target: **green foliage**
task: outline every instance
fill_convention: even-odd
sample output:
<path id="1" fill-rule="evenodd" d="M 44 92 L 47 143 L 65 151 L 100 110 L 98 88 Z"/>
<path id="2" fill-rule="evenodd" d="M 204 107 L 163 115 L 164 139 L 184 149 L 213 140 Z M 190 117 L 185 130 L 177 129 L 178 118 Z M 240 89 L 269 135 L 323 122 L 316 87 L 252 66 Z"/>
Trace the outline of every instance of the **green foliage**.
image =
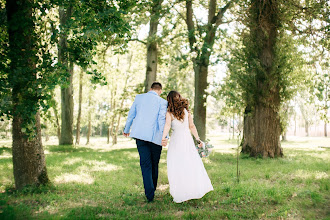
<path id="1" fill-rule="evenodd" d="M 250 33 L 251 29 L 256 28 L 255 23 L 257 15 L 250 11 L 248 5 L 250 1 L 240 3 L 240 14 L 243 20 L 237 22 L 243 26 L 238 26 L 235 36 L 226 39 L 230 48 L 230 54 L 228 58 L 228 68 L 229 72 L 220 85 L 217 85 L 220 89 L 214 92 L 214 96 L 218 99 L 223 99 L 227 105 L 222 111 L 231 113 L 238 110 L 241 112 L 244 107 L 249 105 L 253 106 L 258 103 L 262 103 L 268 105 L 268 99 L 269 93 L 278 89 L 279 91 L 281 105 L 279 110 L 281 118 L 282 130 L 285 131 L 290 115 L 284 110 L 290 101 L 300 92 L 313 87 L 311 82 L 312 78 L 308 66 L 310 50 L 307 51 L 300 48 L 308 48 L 311 44 L 305 40 L 309 38 L 315 33 L 324 36 L 324 29 L 316 30 L 312 27 L 313 33 L 308 32 L 309 23 L 318 22 L 324 27 L 328 25 L 322 23 L 324 20 L 324 12 L 326 5 L 311 0 L 309 6 L 307 1 L 300 6 L 296 1 L 287 1 L 285 7 L 281 2 L 275 7 L 280 7 L 280 13 L 273 19 L 278 19 L 278 28 L 274 50 L 273 64 L 269 73 L 267 71 L 260 62 L 260 40 L 257 35 Z M 303 19 L 307 23 L 300 23 Z M 322 45 L 321 40 L 317 45 Z M 298 34 L 298 26 L 301 30 Z M 307 4 L 304 10 L 304 4 Z M 246 15 L 251 15 L 250 18 Z M 323 79 L 322 82 L 327 82 Z"/>
<path id="2" fill-rule="evenodd" d="M 329 71 L 330 73 L 330 67 L 328 62 L 323 63 L 323 69 L 321 66 L 320 71 L 316 71 L 312 80 L 314 90 L 311 91 L 312 95 L 316 96 L 317 101 L 316 102 L 316 106 L 320 115 L 320 119 L 324 121 L 324 122 L 329 124 L 330 120 L 328 116 L 328 111 L 330 108 L 330 102 L 329 104 L 330 98 L 330 76 Z"/>
<path id="3" fill-rule="evenodd" d="M 66 34 L 69 36 L 68 41 L 69 46 L 68 51 L 70 59 L 84 68 L 86 68 L 95 62 L 93 60 L 97 43 L 104 42 L 110 45 L 116 44 L 123 48 L 129 37 L 130 26 L 124 17 L 128 10 L 135 4 L 134 1 L 105 1 L 101 2 L 89 1 L 53 1 L 36 2 L 32 5 L 33 13 L 32 20 L 23 20 L 19 15 L 15 15 L 12 28 L 20 28 L 32 21 L 35 29 L 33 34 L 29 32 L 30 36 L 24 36 L 33 39 L 34 45 L 34 49 L 30 51 L 24 51 L 24 47 L 16 49 L 18 51 L 10 51 L 8 47 L 8 36 L 4 5 L 1 4 L 0 13 L 0 52 L 1 56 L 0 65 L 0 116 L 5 115 L 11 117 L 13 113 L 12 109 L 14 101 L 16 104 L 16 111 L 24 118 L 23 125 L 25 134 L 34 135 L 35 114 L 41 108 L 46 111 L 51 107 L 49 101 L 52 97 L 52 92 L 57 84 L 65 85 L 68 76 L 68 72 L 57 60 L 54 52 L 55 46 L 58 42 L 59 34 Z M 33 74 L 28 74 L 26 68 L 17 67 L 17 71 L 21 73 L 17 75 L 9 74 L 8 64 L 15 61 L 9 61 L 7 54 L 9 50 L 12 58 L 21 56 L 14 53 L 26 53 L 25 58 L 30 57 L 36 64 Z M 60 31 L 57 23 L 58 17 L 54 11 L 59 6 L 71 6 L 74 8 L 72 16 L 64 27 Z M 99 72 L 95 70 L 87 72 L 92 75 L 92 79 L 93 83 L 98 83 L 105 84 L 105 77 Z M 22 97 L 18 100 L 11 100 L 11 88 L 20 87 Z"/>
<path id="4" fill-rule="evenodd" d="M 10 104 L 10 91 L 8 83 L 8 66 L 9 62 L 8 57 L 8 41 L 7 22 L 5 6 L 3 1 L 0 1 L 0 110 L 1 108 L 0 115 L 1 120 L 3 116 L 9 111 L 8 107 Z"/>

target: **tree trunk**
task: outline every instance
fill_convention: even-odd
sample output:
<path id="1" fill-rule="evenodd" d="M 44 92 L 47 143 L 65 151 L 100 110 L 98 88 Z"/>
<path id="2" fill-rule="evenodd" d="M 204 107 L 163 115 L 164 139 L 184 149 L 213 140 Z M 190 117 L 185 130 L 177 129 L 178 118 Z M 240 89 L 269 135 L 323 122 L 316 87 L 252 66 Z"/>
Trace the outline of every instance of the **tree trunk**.
<path id="1" fill-rule="evenodd" d="M 33 7 L 34 1 L 30 0 L 24 1 L 6 1 L 6 9 L 8 26 L 10 67 L 8 79 L 12 87 L 13 117 L 12 126 L 13 140 L 12 144 L 13 166 L 13 170 L 16 189 L 19 190 L 28 185 L 34 185 L 47 184 L 49 181 L 46 168 L 45 157 L 42 145 L 41 137 L 40 116 L 38 110 L 38 87 L 33 86 L 38 85 L 37 76 L 35 70 L 37 59 L 37 51 L 35 47 L 37 39 L 35 37 L 34 28 Z M 35 130 L 27 129 L 28 125 L 35 125 Z M 25 130 L 30 130 L 32 134 L 25 133 Z M 28 115 L 26 112 L 28 107 L 30 111 Z"/>
<path id="2" fill-rule="evenodd" d="M 120 125 L 121 116 L 122 116 L 120 112 L 118 114 L 117 125 L 116 125 L 113 137 L 113 145 L 116 144 L 117 144 L 117 140 L 118 132 Z M 123 109 L 124 102 L 124 98 L 123 96 L 122 101 L 120 105 L 120 109 Z M 124 90 L 126 89 L 127 79 L 125 85 Z"/>
<path id="3" fill-rule="evenodd" d="M 110 142 L 110 133 L 111 135 L 110 130 L 110 126 L 108 126 L 107 131 L 107 144 L 111 143 Z"/>
<path id="4" fill-rule="evenodd" d="M 110 133 L 112 138 L 112 143 L 114 146 L 114 134 L 115 128 L 114 130 L 115 123 L 116 113 L 115 115 L 116 101 L 114 101 L 114 109 L 111 111 L 114 111 L 111 119 L 110 129 Z"/>
<path id="5" fill-rule="evenodd" d="M 117 132 L 116 134 L 117 130 L 117 127 L 115 126 L 113 130 L 114 130 L 112 134 L 112 145 L 118 144 L 117 143 Z"/>
<path id="6" fill-rule="evenodd" d="M 25 186 L 30 185 L 36 185 L 45 184 L 49 183 L 46 166 L 45 157 L 42 144 L 41 138 L 40 117 L 38 112 L 36 116 L 36 135 L 32 140 L 28 140 L 27 136 L 22 131 L 22 125 L 23 119 L 17 115 L 13 119 L 13 126 L 12 130 L 13 134 L 13 143 L 12 147 L 14 176 L 16 189 L 21 189 Z"/>
<path id="7" fill-rule="evenodd" d="M 280 140 L 281 130 L 279 112 L 280 104 L 279 85 L 277 73 L 274 69 L 274 60 L 276 59 L 274 51 L 275 49 L 277 33 L 279 25 L 278 14 L 279 14 L 278 9 L 277 2 L 269 0 L 256 0 L 251 2 L 250 11 L 250 34 L 251 40 L 255 46 L 254 49 L 256 56 L 249 59 L 254 61 L 254 59 L 259 61 L 261 66 L 260 69 L 255 69 L 256 72 L 250 74 L 256 74 L 257 89 L 261 95 L 257 96 L 252 104 L 253 107 L 249 106 L 246 107 L 244 119 L 244 137 L 242 149 L 242 152 L 248 154 L 253 157 L 261 156 L 264 157 L 272 157 L 283 156 Z"/>
<path id="8" fill-rule="evenodd" d="M 110 136 L 112 136 L 113 119 L 113 114 L 110 118 L 110 119 L 107 132 L 107 144 L 111 143 L 110 142 Z M 110 108 L 110 112 L 113 112 L 115 97 L 114 96 L 115 92 L 114 91 L 112 87 L 110 99 L 110 103 L 111 107 Z"/>
<path id="9" fill-rule="evenodd" d="M 309 122 L 306 118 L 305 120 L 305 136 L 308 137 L 309 137 Z"/>
<path id="10" fill-rule="evenodd" d="M 206 92 L 207 84 L 208 66 L 201 65 L 200 63 L 196 62 L 194 70 L 195 74 L 195 88 L 194 109 L 194 116 L 193 118 L 201 140 L 205 140 L 206 138 Z"/>
<path id="11" fill-rule="evenodd" d="M 294 136 L 296 136 L 297 126 L 296 112 L 294 112 L 294 119 L 295 125 L 294 132 Z"/>
<path id="12" fill-rule="evenodd" d="M 60 140 L 61 132 L 61 130 L 59 120 L 58 113 L 56 107 L 57 106 L 53 107 L 53 111 L 54 111 L 55 118 L 57 129 L 57 134 L 58 140 Z"/>
<path id="13" fill-rule="evenodd" d="M 89 112 L 88 119 L 88 125 L 87 140 L 86 145 L 90 143 L 91 129 L 91 116 Z"/>
<path id="14" fill-rule="evenodd" d="M 153 5 L 151 11 L 151 16 L 149 30 L 149 34 L 147 42 L 147 58 L 146 73 L 145 88 L 145 92 L 147 92 L 150 90 L 152 83 L 156 81 L 157 75 L 157 71 L 158 51 L 156 38 L 157 36 L 157 29 L 159 22 L 161 7 L 163 0 L 155 0 L 154 2 L 153 0 Z"/>
<path id="15" fill-rule="evenodd" d="M 100 137 L 102 137 L 103 127 L 102 118 L 100 118 Z"/>
<path id="16" fill-rule="evenodd" d="M 244 119 L 244 136 L 242 149 L 242 153 L 250 154 L 250 156 L 255 157 L 259 156 L 272 158 L 278 156 L 283 156 L 282 149 L 280 143 L 280 126 L 279 117 L 277 113 L 270 107 L 266 107 L 261 105 L 256 106 L 255 111 L 249 114 L 245 114 Z M 246 108 L 246 113 L 248 110 Z"/>
<path id="17" fill-rule="evenodd" d="M 228 122 L 228 128 L 229 140 L 231 140 L 231 119 L 228 119 L 227 124 Z"/>
<path id="18" fill-rule="evenodd" d="M 45 130 L 44 128 L 45 134 L 45 140 L 46 142 L 49 141 L 48 128 L 48 124 L 46 119 L 45 121 Z"/>
<path id="19" fill-rule="evenodd" d="M 61 89 L 61 128 L 60 145 L 73 145 L 73 87 L 72 83 L 73 75 L 73 63 L 71 60 L 69 63 L 69 56 L 67 50 L 67 29 L 66 25 L 71 16 L 72 10 L 72 6 L 66 9 L 60 5 L 59 12 L 61 33 L 59 41 L 58 56 L 59 62 L 66 71 L 68 71 L 69 76 L 67 79 L 67 85 L 63 85 Z"/>
<path id="20" fill-rule="evenodd" d="M 92 129 L 91 124 L 91 94 L 89 94 L 88 101 L 88 112 L 89 110 L 88 115 L 88 125 L 87 140 L 86 145 L 90 143 L 91 129 Z"/>
<path id="21" fill-rule="evenodd" d="M 116 114 L 117 103 L 116 100 L 117 86 L 114 86 L 111 98 L 111 107 L 112 115 L 110 123 L 110 131 L 109 131 L 112 138 L 112 144 L 114 144 L 114 130 Z"/>
<path id="22" fill-rule="evenodd" d="M 82 109 L 81 111 L 82 103 L 82 92 L 83 86 L 82 82 L 83 76 L 83 71 L 80 72 L 79 81 L 79 104 L 77 120 L 76 129 L 76 140 L 75 144 L 78 145 L 79 145 L 80 141 L 80 131 L 81 117 L 81 113 Z"/>
<path id="23" fill-rule="evenodd" d="M 324 136 L 327 137 L 327 123 L 325 121 L 324 126 Z"/>
<path id="24" fill-rule="evenodd" d="M 326 87 L 325 96 L 326 97 L 324 109 L 325 109 L 325 113 L 324 126 L 324 136 L 327 137 L 327 127 L 328 117 L 327 119 L 328 111 L 328 96 L 329 98 L 328 93 L 328 87 Z"/>
<path id="25" fill-rule="evenodd" d="M 233 134 L 232 132 L 233 135 L 233 139 L 235 139 L 235 114 L 233 114 L 233 122 L 232 120 L 233 126 Z"/>

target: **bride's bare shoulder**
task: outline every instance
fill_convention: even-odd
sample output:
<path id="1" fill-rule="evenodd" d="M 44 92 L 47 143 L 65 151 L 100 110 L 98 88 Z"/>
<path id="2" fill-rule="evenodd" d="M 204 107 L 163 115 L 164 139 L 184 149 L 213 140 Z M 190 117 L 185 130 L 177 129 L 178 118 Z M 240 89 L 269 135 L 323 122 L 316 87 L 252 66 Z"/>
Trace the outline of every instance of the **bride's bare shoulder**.
<path id="1" fill-rule="evenodd" d="M 169 112 L 169 111 L 167 111 L 166 116 L 167 117 L 171 119 L 172 122 L 174 119 L 173 115 L 171 115 L 173 114 Z"/>

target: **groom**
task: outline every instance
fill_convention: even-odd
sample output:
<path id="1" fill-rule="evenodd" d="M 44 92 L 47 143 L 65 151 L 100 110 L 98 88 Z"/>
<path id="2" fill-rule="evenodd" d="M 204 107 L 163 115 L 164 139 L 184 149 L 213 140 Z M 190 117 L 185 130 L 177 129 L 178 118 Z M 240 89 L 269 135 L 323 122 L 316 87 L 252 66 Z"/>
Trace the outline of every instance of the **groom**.
<path id="1" fill-rule="evenodd" d="M 145 194 L 149 202 L 153 201 L 155 191 L 157 186 L 158 174 L 158 166 L 162 149 L 162 145 L 166 147 L 167 139 L 162 142 L 162 135 L 165 123 L 165 119 L 167 108 L 167 101 L 159 97 L 162 92 L 162 85 L 158 82 L 154 82 L 151 87 L 150 91 L 147 93 L 137 95 L 129 111 L 124 131 L 124 137 L 131 137 L 135 139 L 140 158 L 140 165 L 142 173 L 145 192 Z"/>

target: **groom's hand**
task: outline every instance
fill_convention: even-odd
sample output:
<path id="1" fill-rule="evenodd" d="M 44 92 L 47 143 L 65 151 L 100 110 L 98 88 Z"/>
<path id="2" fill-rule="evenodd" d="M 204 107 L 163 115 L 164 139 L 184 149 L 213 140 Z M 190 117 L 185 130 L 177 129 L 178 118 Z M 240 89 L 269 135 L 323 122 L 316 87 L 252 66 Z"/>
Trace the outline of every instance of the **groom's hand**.
<path id="1" fill-rule="evenodd" d="M 166 139 L 162 139 L 162 144 L 161 142 L 162 146 L 166 147 L 165 146 L 167 145 L 168 139 L 164 138 Z"/>
<path id="2" fill-rule="evenodd" d="M 127 136 L 128 138 L 130 133 L 124 133 L 123 134 L 126 138 Z"/>

